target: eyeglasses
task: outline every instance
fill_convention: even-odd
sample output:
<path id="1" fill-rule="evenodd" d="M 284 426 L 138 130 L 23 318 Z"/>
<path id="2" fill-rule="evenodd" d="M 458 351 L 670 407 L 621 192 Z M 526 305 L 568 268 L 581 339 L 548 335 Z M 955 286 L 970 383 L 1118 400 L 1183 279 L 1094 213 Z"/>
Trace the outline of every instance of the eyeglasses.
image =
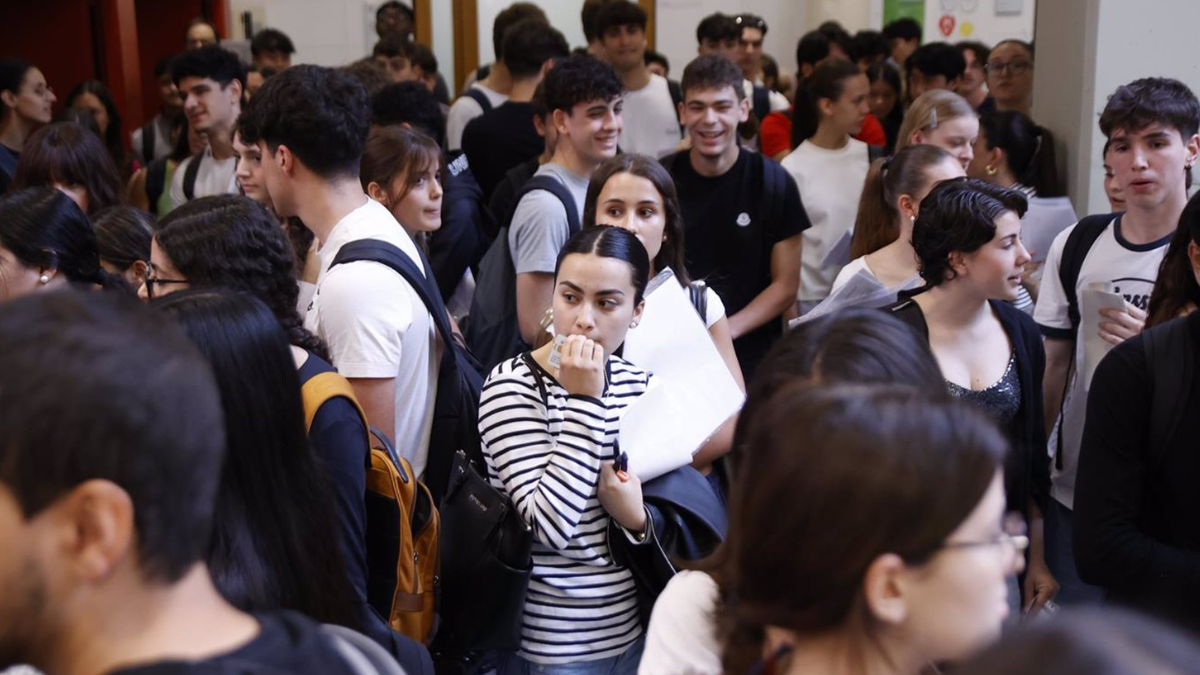
<path id="1" fill-rule="evenodd" d="M 1025 520 L 1022 514 L 1015 512 L 1011 512 L 1006 515 L 1003 521 L 1002 532 L 993 538 L 979 541 L 949 541 L 916 555 L 904 556 L 909 562 L 922 563 L 928 560 L 935 554 L 944 550 L 961 550 L 988 547 L 996 547 L 1003 551 L 1006 555 L 1023 559 L 1023 555 L 1030 545 Z"/>
<path id="2" fill-rule="evenodd" d="M 1019 75 L 1023 74 L 1032 68 L 1033 64 L 1031 61 L 1021 60 L 1009 62 L 999 62 L 989 63 L 984 66 L 985 72 L 1000 75 L 1007 73 L 1013 75 Z"/>
<path id="3" fill-rule="evenodd" d="M 148 271 L 147 275 L 144 281 L 146 288 L 148 299 L 155 299 L 155 293 L 154 289 L 156 285 L 173 284 L 184 284 L 189 282 L 186 280 L 178 279 L 160 278 L 154 275 L 154 269 L 152 266 Z"/>

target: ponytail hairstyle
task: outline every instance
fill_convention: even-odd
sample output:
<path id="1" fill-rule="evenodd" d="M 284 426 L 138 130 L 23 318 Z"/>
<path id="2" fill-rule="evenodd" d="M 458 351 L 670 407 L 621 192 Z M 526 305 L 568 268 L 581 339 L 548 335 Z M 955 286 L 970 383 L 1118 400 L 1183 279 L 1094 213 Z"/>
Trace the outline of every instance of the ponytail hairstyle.
<path id="1" fill-rule="evenodd" d="M 649 279 L 650 262 L 645 247 L 632 233 L 617 227 L 605 225 L 599 225 L 582 229 L 568 240 L 558 255 L 555 267 L 556 280 L 564 258 L 572 254 L 588 254 L 620 260 L 628 264 L 631 272 L 631 282 L 635 290 L 634 304 L 642 304 Z"/>
<path id="2" fill-rule="evenodd" d="M 1200 286 L 1189 255 L 1189 243 L 1200 247 L 1200 196 L 1193 196 L 1182 212 L 1178 227 L 1170 243 L 1160 268 L 1147 310 L 1148 317 L 1145 325 L 1147 329 L 1180 316 L 1189 306 L 1200 307 Z"/>
<path id="3" fill-rule="evenodd" d="M 657 273 L 668 267 L 673 271 L 676 279 L 685 288 L 691 281 L 687 273 L 684 250 L 684 222 L 674 181 L 658 161 L 648 156 L 632 153 L 625 153 L 606 160 L 593 173 L 585 200 L 583 226 L 589 227 L 604 223 L 603 213 L 597 217 L 599 195 L 609 180 L 617 174 L 626 173 L 648 180 L 655 188 L 663 202 L 665 224 L 664 229 L 665 239 L 653 263 L 653 270 Z"/>
<path id="4" fill-rule="evenodd" d="M 877 160 L 873 163 L 865 181 L 857 213 L 852 243 L 851 259 L 872 253 L 894 242 L 900 233 L 899 220 L 901 215 L 896 205 L 902 194 L 915 195 L 927 190 L 929 170 L 946 162 L 959 163 L 950 153 L 940 147 L 926 144 L 909 145 L 891 157 Z"/>
<path id="5" fill-rule="evenodd" d="M 915 131 L 931 131 L 947 121 L 961 117 L 976 116 L 976 112 L 965 99 L 953 92 L 939 89 L 926 92 L 913 101 L 906 114 L 898 132 L 894 151 L 898 152 L 911 144 L 910 138 Z"/>
<path id="6" fill-rule="evenodd" d="M 854 63 L 840 59 L 832 59 L 817 66 L 810 77 L 802 81 L 797 91 L 793 117 L 791 147 L 796 148 L 804 141 L 815 135 L 822 119 L 818 101 L 825 99 L 836 101 L 845 90 L 845 80 L 863 74 Z"/>
<path id="7" fill-rule="evenodd" d="M 130 206 L 116 206 L 100 212 L 93 221 L 100 260 L 119 270 L 122 277 L 128 270 L 139 262 L 148 268 L 150 260 L 150 251 L 154 225 L 154 219 L 149 213 Z M 135 296 L 137 292 L 136 283 L 126 283 L 126 290 Z M 141 271 L 141 279 L 146 272 Z"/>
<path id="8" fill-rule="evenodd" d="M 1033 186 L 1036 180 L 1036 160 L 1041 149 L 1044 131 L 1027 116 L 1020 112 L 1000 111 L 990 111 L 980 116 L 980 130 L 989 150 L 999 148 L 1004 151 L 1008 168 L 1019 183 L 1025 186 Z"/>
<path id="9" fill-rule="evenodd" d="M 101 267 L 95 232 L 87 217 L 74 201 L 54 187 L 40 186 L 11 191 L 0 198 L 0 245 L 12 252 L 18 262 L 27 267 L 38 267 L 57 270 L 71 283 L 86 285 L 96 284 L 106 289 L 122 288 L 119 277 L 110 274 Z"/>
<path id="10" fill-rule="evenodd" d="M 96 134 L 75 122 L 58 122 L 43 127 L 29 136 L 18 161 L 11 189 L 16 190 L 28 187 L 52 185 L 56 183 L 66 186 L 82 186 L 87 192 L 88 215 L 92 215 L 104 209 L 121 203 L 122 187 L 118 170 L 109 152 Z"/>
<path id="11" fill-rule="evenodd" d="M 263 302 L 272 312 L 284 329 L 291 344 L 329 361 L 328 350 L 322 341 L 305 328 L 296 306 L 299 292 L 295 272 L 295 254 L 276 216 L 261 204 L 241 195 L 219 195 L 192 200 L 173 210 L 158 223 L 153 240 L 192 287 L 223 287 L 246 292 Z"/>
<path id="12" fill-rule="evenodd" d="M 1007 443 L 992 422 L 966 404 L 952 400 L 936 400 L 907 385 L 812 385 L 792 381 L 764 400 L 746 440 L 747 454 L 730 498 L 729 535 L 724 543 L 725 557 L 719 571 L 720 609 L 716 612 L 723 644 L 724 673 L 750 673 L 763 654 L 762 637 L 767 627 L 779 627 L 804 637 L 843 632 L 853 655 L 879 638 L 882 626 L 864 597 L 863 582 L 869 568 L 879 557 L 893 553 L 915 568 L 927 563 L 982 501 L 1003 464 Z"/>

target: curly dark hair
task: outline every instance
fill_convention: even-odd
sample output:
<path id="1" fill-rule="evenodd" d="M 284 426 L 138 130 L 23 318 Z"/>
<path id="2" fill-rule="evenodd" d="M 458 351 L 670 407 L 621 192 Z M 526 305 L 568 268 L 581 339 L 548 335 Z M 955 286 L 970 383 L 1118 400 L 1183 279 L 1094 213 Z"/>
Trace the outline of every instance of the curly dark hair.
<path id="1" fill-rule="evenodd" d="M 388 84 L 371 98 L 372 123 L 381 127 L 402 125 L 406 123 L 435 139 L 439 146 L 444 145 L 445 135 L 445 126 L 441 108 L 432 93 L 420 82 L 411 81 Z"/>
<path id="2" fill-rule="evenodd" d="M 370 127 L 370 109 L 365 88 L 351 76 L 337 69 L 308 65 L 298 65 L 286 69 L 268 80 L 244 108 L 238 124 L 244 142 L 251 143 L 263 140 L 272 154 L 282 145 L 286 145 L 307 168 L 325 179 L 348 176 L 356 177 L 360 158 Z"/>
<path id="3" fill-rule="evenodd" d="M 269 307 L 286 332 L 290 343 L 329 361 L 327 348 L 321 340 L 306 329 L 296 307 L 298 296 L 293 248 L 275 216 L 264 206 L 247 197 L 236 195 L 220 195 L 193 200 L 178 207 L 160 221 L 156 227 L 154 240 L 192 287 L 224 287 L 246 292 L 256 297 Z"/>
<path id="4" fill-rule="evenodd" d="M 219 46 L 211 45 L 199 49 L 188 51 L 176 57 L 171 65 L 171 76 L 177 87 L 184 78 L 191 77 L 214 80 L 224 89 L 234 80 L 238 81 L 244 92 L 246 85 L 246 70 L 237 55 Z"/>
<path id="5" fill-rule="evenodd" d="M 594 57 L 585 55 L 573 55 L 561 61 L 547 73 L 543 81 L 546 104 L 549 111 L 562 110 L 570 113 L 576 104 L 599 100 L 607 102 L 618 98 L 624 92 L 624 84 L 611 65 Z"/>
<path id="6" fill-rule="evenodd" d="M 918 261 L 919 271 L 927 289 L 952 280 L 957 276 L 950 263 L 950 254 L 954 252 L 969 253 L 976 251 L 994 238 L 996 231 L 996 219 L 1009 211 L 1022 218 L 1027 209 L 1027 199 L 1020 191 L 993 185 L 977 179 L 957 178 L 939 183 L 922 201 L 920 210 L 913 227 L 912 242 Z"/>
<path id="7" fill-rule="evenodd" d="M 1115 131 L 1138 132 L 1156 123 L 1178 130 L 1184 143 L 1200 129 L 1200 103 L 1187 85 L 1175 79 L 1151 77 L 1139 79 L 1118 88 L 1109 99 L 1099 119 L 1099 129 L 1110 139 Z"/>

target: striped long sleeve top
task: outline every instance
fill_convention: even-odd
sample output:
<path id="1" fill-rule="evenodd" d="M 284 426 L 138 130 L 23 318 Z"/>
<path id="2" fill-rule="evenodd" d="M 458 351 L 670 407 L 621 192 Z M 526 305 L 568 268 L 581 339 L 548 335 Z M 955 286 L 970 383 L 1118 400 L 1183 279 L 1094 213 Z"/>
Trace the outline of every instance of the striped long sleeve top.
<path id="1" fill-rule="evenodd" d="M 607 539 L 609 517 L 597 498 L 597 485 L 602 462 L 611 459 L 621 417 L 627 406 L 647 389 L 650 375 L 617 357 L 609 357 L 607 388 L 602 398 L 571 395 L 538 365 L 536 374 L 520 356 L 497 365 L 483 386 L 479 425 L 490 482 L 507 495 L 534 532 L 533 569 L 523 615 L 521 657 L 539 664 L 557 664 L 595 660 L 620 655 L 642 635 L 634 581 L 629 570 L 612 562 Z M 544 403 L 536 381 L 539 375 L 547 392 Z"/>

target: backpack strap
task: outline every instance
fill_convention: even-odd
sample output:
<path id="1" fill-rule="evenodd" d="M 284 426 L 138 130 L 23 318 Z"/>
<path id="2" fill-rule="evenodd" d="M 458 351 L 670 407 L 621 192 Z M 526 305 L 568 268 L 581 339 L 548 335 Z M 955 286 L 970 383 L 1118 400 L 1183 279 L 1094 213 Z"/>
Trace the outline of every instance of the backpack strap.
<path id="1" fill-rule="evenodd" d="M 485 93 L 475 87 L 469 87 L 463 94 L 478 103 L 484 114 L 492 110 L 492 105 L 490 100 Z"/>
<path id="2" fill-rule="evenodd" d="M 0 171 L 7 175 L 11 179 L 15 174 L 17 163 L 17 159 L 8 148 L 0 144 Z"/>
<path id="3" fill-rule="evenodd" d="M 785 205 L 786 181 L 793 179 L 779 163 L 757 154 L 762 165 L 762 173 L 763 197 L 766 208 L 765 212 L 774 223 L 782 223 L 787 217 Z M 768 248 L 768 256 L 770 252 Z"/>
<path id="4" fill-rule="evenodd" d="M 707 287 L 705 281 L 694 281 L 689 285 L 688 290 L 692 304 L 704 324 L 707 328 L 707 308 L 708 304 L 707 295 Z"/>
<path id="5" fill-rule="evenodd" d="M 345 398 L 357 410 L 365 422 L 366 416 L 354 393 L 352 386 L 346 378 L 335 372 L 331 371 L 317 374 L 310 378 L 302 385 L 301 390 L 304 408 L 306 428 L 310 430 L 319 408 L 330 400 L 339 397 Z"/>
<path id="6" fill-rule="evenodd" d="M 536 190 L 542 190 L 553 194 L 562 204 L 566 211 L 568 222 L 568 238 L 579 232 L 581 228 L 581 224 L 574 197 L 569 188 L 556 178 L 543 174 L 532 177 L 521 189 L 513 204 L 519 204 L 525 195 Z"/>
<path id="7" fill-rule="evenodd" d="M 187 201 L 192 201 L 195 197 L 195 186 L 199 170 L 204 154 L 203 152 L 192 157 L 185 171 L 183 181 L 183 193 Z"/>
<path id="8" fill-rule="evenodd" d="M 457 347 L 449 322 L 448 315 L 440 294 L 432 284 L 433 275 L 426 257 L 418 249 L 424 273 L 419 269 L 408 256 L 393 244 L 379 240 L 366 239 L 350 242 L 341 247 L 330 267 L 349 262 L 370 261 L 382 264 L 394 270 L 403 278 L 419 297 L 430 314 L 444 345 L 440 368 L 445 369 L 456 368 L 455 351 Z M 439 372 L 452 372 L 443 370 Z"/>
<path id="9" fill-rule="evenodd" d="M 166 186 L 166 173 L 168 158 L 163 158 L 149 163 L 146 169 L 146 174 L 145 187 L 151 212 L 161 216 L 166 214 L 157 214 L 157 204 Z"/>
<path id="10" fill-rule="evenodd" d="M 667 80 L 668 90 L 672 99 L 676 117 L 679 118 L 679 111 L 680 107 L 683 102 L 683 96 L 680 84 L 674 80 Z M 679 125 L 683 128 L 682 120 Z"/>
<path id="11" fill-rule="evenodd" d="M 764 86 L 758 85 L 753 85 L 752 90 L 752 101 L 753 113 L 760 121 L 771 112 L 769 91 Z"/>
<path id="12" fill-rule="evenodd" d="M 152 120 L 142 127 L 142 131 L 141 148 L 143 160 L 148 164 L 154 161 L 156 126 L 153 118 Z"/>
<path id="13" fill-rule="evenodd" d="M 331 624 L 321 624 L 320 629 L 350 668 L 350 672 L 356 675 L 406 675 L 404 671 L 389 652 L 370 638 L 347 627 Z"/>
<path id="14" fill-rule="evenodd" d="M 1187 393 L 1184 388 L 1191 385 L 1195 372 L 1195 356 L 1189 322 L 1186 318 L 1178 318 L 1144 332 L 1142 345 L 1149 372 L 1153 380 L 1149 442 L 1151 469 L 1157 466 L 1165 456 L 1166 450 L 1180 423 L 1187 413 Z"/>
<path id="15" fill-rule="evenodd" d="M 1068 315 L 1073 339 L 1081 321 L 1076 285 L 1086 256 L 1094 244 L 1113 220 L 1121 214 L 1113 213 L 1085 217 L 1079 221 L 1068 236 L 1064 246 L 1059 268 L 1059 276 L 1068 306 Z"/>

